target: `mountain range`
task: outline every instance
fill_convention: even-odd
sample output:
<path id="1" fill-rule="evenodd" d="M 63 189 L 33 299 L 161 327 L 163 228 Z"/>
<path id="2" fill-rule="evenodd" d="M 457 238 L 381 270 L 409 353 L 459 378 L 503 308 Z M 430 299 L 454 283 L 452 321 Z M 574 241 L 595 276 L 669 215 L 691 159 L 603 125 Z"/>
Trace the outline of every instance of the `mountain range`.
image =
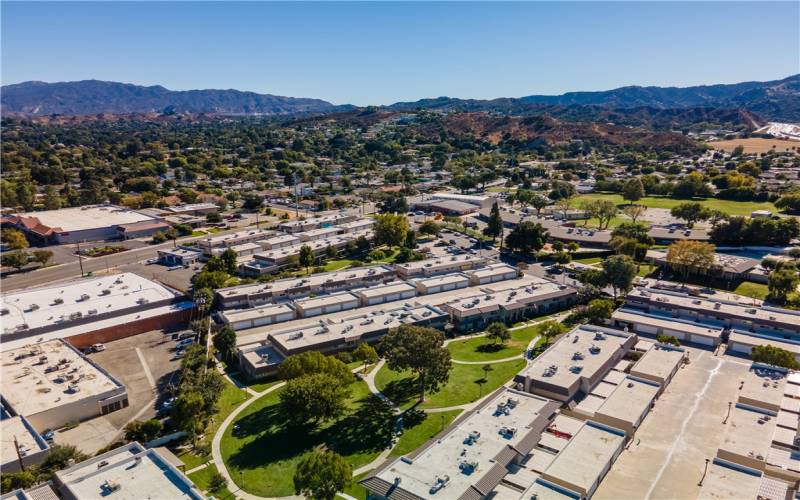
<path id="1" fill-rule="evenodd" d="M 596 92 L 572 92 L 554 96 L 534 95 L 524 97 L 481 100 L 444 97 L 392 104 L 382 108 L 393 111 L 409 111 L 421 109 L 453 111 L 483 111 L 522 116 L 547 114 L 573 120 L 612 120 L 618 123 L 637 125 L 643 121 L 651 124 L 655 121 L 667 126 L 685 114 L 700 120 L 704 117 L 717 118 L 721 115 L 735 118 L 742 123 L 770 121 L 800 121 L 800 73 L 781 80 L 686 87 L 651 87 L 631 86 Z M 227 115 L 263 115 L 272 116 L 333 113 L 355 108 L 349 105 L 338 106 L 324 100 L 288 97 L 235 90 L 201 90 L 173 91 L 160 86 L 146 86 L 94 80 L 48 83 L 35 81 L 3 86 L 0 106 L 4 114 L 34 116 L 151 113 L 181 113 Z"/>

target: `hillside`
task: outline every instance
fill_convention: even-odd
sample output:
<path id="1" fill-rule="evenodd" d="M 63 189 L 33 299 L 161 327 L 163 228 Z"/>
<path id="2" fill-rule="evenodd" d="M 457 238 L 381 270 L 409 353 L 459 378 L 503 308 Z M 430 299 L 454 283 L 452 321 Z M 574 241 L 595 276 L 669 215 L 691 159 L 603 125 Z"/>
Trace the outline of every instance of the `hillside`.
<path id="1" fill-rule="evenodd" d="M 328 112 L 338 108 L 332 104 L 318 99 L 286 97 L 233 90 L 203 90 L 173 91 L 160 86 L 143 86 L 94 80 L 55 83 L 31 82 L 3 86 L 0 104 L 3 114 L 17 114 L 38 116 L 55 114 L 74 115 L 153 113 L 182 113 L 232 115 L 283 115 Z"/>
<path id="2" fill-rule="evenodd" d="M 567 108 L 593 106 L 628 114 L 623 110 L 652 108 L 656 110 L 683 109 L 735 110 L 742 109 L 761 116 L 770 121 L 800 121 L 800 75 L 794 75 L 782 80 L 763 82 L 749 82 L 680 88 L 676 87 L 650 87 L 630 86 L 606 91 L 588 92 L 573 92 L 552 96 L 534 95 L 518 98 L 502 98 L 490 100 L 461 99 L 445 97 L 392 104 L 389 108 L 395 110 L 430 109 L 472 111 L 493 111 L 514 114 L 532 114 L 546 112 L 555 115 L 554 110 Z"/>

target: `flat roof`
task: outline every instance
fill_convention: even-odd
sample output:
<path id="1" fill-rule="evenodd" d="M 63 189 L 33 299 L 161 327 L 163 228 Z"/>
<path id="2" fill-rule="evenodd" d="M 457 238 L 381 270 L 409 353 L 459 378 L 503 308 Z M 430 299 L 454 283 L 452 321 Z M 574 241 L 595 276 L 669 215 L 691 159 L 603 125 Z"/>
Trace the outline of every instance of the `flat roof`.
<path id="1" fill-rule="evenodd" d="M 436 276 L 414 279 L 410 281 L 414 286 L 418 284 L 428 288 L 450 284 L 469 283 L 469 279 L 464 273 L 453 273 Z"/>
<path id="2" fill-rule="evenodd" d="M 80 463 L 57 473 L 57 477 L 76 498 L 88 499 L 110 496 L 116 500 L 134 500 L 166 498 L 199 500 L 205 498 L 195 486 L 177 469 L 153 449 L 146 450 L 137 443 L 131 444 L 111 451 Z M 111 488 L 119 487 L 112 493 Z"/>
<path id="3" fill-rule="evenodd" d="M 418 496 L 426 498 L 432 496 L 431 489 L 436 483 L 437 478 L 450 477 L 446 486 L 435 493 L 436 498 L 457 499 L 491 470 L 495 464 L 495 457 L 506 449 L 515 447 L 531 432 L 538 432 L 530 427 L 540 415 L 549 416 L 554 410 L 552 402 L 547 399 L 505 388 L 484 405 L 449 428 L 444 436 L 406 458 L 401 458 L 379 471 L 377 477 L 389 483 L 394 483 L 396 478 L 400 478 L 399 488 Z M 462 463 L 475 467 L 471 473 L 462 472 Z M 500 404 L 504 409 L 508 400 L 513 400 L 514 406 L 507 411 L 499 409 Z M 480 437 L 470 443 L 465 443 L 471 435 Z M 514 428 L 514 433 L 503 432 Z"/>
<path id="4" fill-rule="evenodd" d="M 590 491 L 593 485 L 598 481 L 615 454 L 623 444 L 625 438 L 623 434 L 618 434 L 600 426 L 587 422 L 572 438 L 567 445 L 556 457 L 543 476 L 545 479 L 552 477 L 572 486 L 582 489 L 581 493 Z"/>
<path id="5" fill-rule="evenodd" d="M 250 229 L 227 234 L 225 234 L 201 239 L 197 241 L 205 246 L 216 246 L 230 242 L 234 242 L 242 239 L 257 238 L 261 236 L 267 237 L 275 233 L 274 232 L 260 229 Z"/>
<path id="6" fill-rule="evenodd" d="M 739 330 L 732 330 L 729 334 L 729 345 L 732 343 L 740 343 L 751 347 L 771 345 L 788 351 L 796 355 L 800 355 L 800 344 L 791 341 L 787 339 L 774 338 L 769 336 L 755 334 L 751 332 L 743 332 Z"/>
<path id="7" fill-rule="evenodd" d="M 237 323 L 243 321 L 247 321 L 255 319 L 289 313 L 294 315 L 294 309 L 286 303 L 282 304 L 270 304 L 258 307 L 245 309 L 235 309 L 223 311 L 220 313 L 226 321 L 230 323 Z"/>
<path id="8" fill-rule="evenodd" d="M 186 204 L 173 206 L 164 208 L 165 211 L 176 213 L 191 211 L 203 210 L 214 209 L 218 209 L 218 205 L 211 203 L 196 203 L 192 204 Z"/>
<path id="9" fill-rule="evenodd" d="M 170 248 L 166 249 L 159 249 L 157 253 L 161 254 L 178 256 L 182 257 L 187 256 L 198 256 L 203 253 L 198 250 L 192 250 L 184 248 Z"/>
<path id="10" fill-rule="evenodd" d="M 698 495 L 698 500 L 720 500 L 727 499 L 734 500 L 757 497 L 762 480 L 761 473 L 740 467 L 721 460 L 716 459 L 709 465 L 707 473 L 703 481 L 703 485 Z"/>
<path id="11" fill-rule="evenodd" d="M 597 410 L 597 413 L 618 419 L 634 425 L 638 420 L 647 410 L 656 396 L 659 390 L 659 385 L 652 383 L 643 381 L 628 377 L 618 384 L 613 391 L 605 399 L 601 405 Z"/>
<path id="12" fill-rule="evenodd" d="M 707 326 L 697 323 L 676 318 L 663 316 L 655 313 L 649 313 L 624 307 L 617 310 L 612 314 L 611 318 L 616 320 L 627 321 L 672 330 L 676 330 L 694 335 L 716 338 L 720 338 L 723 330 L 723 326 Z"/>
<path id="13" fill-rule="evenodd" d="M 146 304 L 177 298 L 179 294 L 160 284 L 132 273 L 119 274 L 79 279 L 56 285 L 50 285 L 7 293 L 0 296 L 0 308 L 9 312 L 2 315 L 3 333 L 29 330 L 52 325 L 68 325 L 72 321 L 89 316 L 100 315 L 135 307 L 140 307 Z"/>
<path id="14" fill-rule="evenodd" d="M 280 226 L 286 227 L 290 227 L 319 224 L 333 223 L 343 219 L 352 218 L 352 215 L 344 214 L 340 214 L 336 214 L 314 217 L 303 219 L 294 219 L 280 223 Z"/>
<path id="15" fill-rule="evenodd" d="M 402 281 L 396 281 L 389 283 L 358 289 L 353 292 L 367 299 L 377 297 L 381 297 L 387 295 L 399 293 L 410 292 L 416 293 L 416 288 L 408 282 Z"/>
<path id="16" fill-rule="evenodd" d="M 662 380 L 666 380 L 679 364 L 682 363 L 685 356 L 685 352 L 679 349 L 668 348 L 660 344 L 656 344 L 643 355 L 630 370 L 630 374 L 641 376 L 650 376 Z"/>
<path id="17" fill-rule="evenodd" d="M 118 389 L 124 389 L 121 384 L 67 343 L 59 339 L 19 348 L 6 350 L 1 353 L 3 369 L 3 376 L 0 382 L 0 393 L 17 414 L 29 416 L 91 397 L 105 394 Z M 78 390 L 69 390 L 70 386 L 75 386 Z M 46 373 L 48 369 L 54 370 Z"/>
<path id="18" fill-rule="evenodd" d="M 259 241 L 257 242 L 266 244 L 273 245 L 286 242 L 298 242 L 301 240 L 293 234 L 280 233 L 276 235 Z"/>
<path id="19" fill-rule="evenodd" d="M 306 298 L 294 301 L 294 304 L 301 307 L 306 310 L 321 307 L 341 304 L 345 304 L 349 302 L 359 302 L 359 298 L 351 292 L 341 292 L 332 294 Z"/>
<path id="20" fill-rule="evenodd" d="M 389 265 L 380 265 L 323 273 L 315 273 L 302 278 L 289 278 L 261 283 L 257 283 L 218 289 L 217 293 L 224 298 L 242 296 L 246 296 L 263 292 L 270 292 L 274 294 L 293 289 L 307 287 L 314 288 L 322 286 L 327 283 L 348 282 L 356 282 L 366 278 L 382 275 L 394 275 L 394 271 Z"/>
<path id="21" fill-rule="evenodd" d="M 466 271 L 464 272 L 469 276 L 474 277 L 478 279 L 503 275 L 507 273 L 520 273 L 519 269 L 513 266 L 503 263 L 496 263 L 488 266 L 477 269 Z"/>
<path id="22" fill-rule="evenodd" d="M 264 260 L 276 260 L 290 256 L 299 254 L 303 246 L 308 246 L 317 251 L 323 250 L 329 246 L 343 245 L 357 238 L 362 233 L 350 233 L 340 235 L 330 238 L 314 240 L 264 251 L 254 254 Z"/>
<path id="23" fill-rule="evenodd" d="M 727 272 L 741 274 L 759 265 L 760 261 L 755 259 L 722 253 L 715 253 L 714 258 L 715 264 Z M 645 258 L 660 262 L 666 262 L 667 250 L 648 250 Z"/>
<path id="24" fill-rule="evenodd" d="M 24 421 L 22 416 L 15 416 L 0 420 L 0 433 L 3 437 L 0 441 L 0 459 L 3 463 L 7 463 L 17 461 L 17 455 L 14 442 L 16 438 L 20 450 L 20 454 L 24 457 L 49 448 L 46 442 L 44 442 L 28 423 Z"/>
<path id="25" fill-rule="evenodd" d="M 524 307 L 528 304 L 547 299 L 577 293 L 576 289 L 547 280 L 535 277 L 533 282 L 525 286 L 516 288 L 508 288 L 497 291 L 492 291 L 481 296 L 476 296 L 462 300 L 457 300 L 447 303 L 445 307 L 463 316 L 478 314 L 484 314 L 499 309 L 511 310 Z"/>
<path id="26" fill-rule="evenodd" d="M 444 312 L 432 306 L 422 306 L 410 304 L 399 306 L 391 304 L 395 307 L 388 307 L 368 313 L 357 311 L 348 311 L 351 315 L 336 320 L 325 316 L 312 322 L 307 322 L 303 325 L 269 333 L 268 337 L 272 342 L 281 347 L 287 352 L 298 349 L 315 346 L 330 341 L 355 341 L 372 332 L 396 328 L 404 324 L 414 324 L 439 317 L 446 316 Z"/>
<path id="27" fill-rule="evenodd" d="M 752 410 L 736 403 L 731 410 L 723 442 L 719 446 L 720 451 L 725 451 L 746 457 L 751 457 L 765 461 L 772 443 L 772 439 L 776 426 L 776 419 L 774 415 L 770 416 L 761 411 Z"/>
<path id="28" fill-rule="evenodd" d="M 759 364 L 753 364 L 750 369 L 744 376 L 742 386 L 738 393 L 738 402 L 772 410 L 776 410 L 780 407 L 786 391 L 787 379 L 787 372 L 770 368 Z"/>
<path id="29" fill-rule="evenodd" d="M 454 265 L 462 265 L 466 264 L 474 267 L 486 261 L 486 258 L 470 254 L 463 254 L 409 262 L 394 265 L 398 269 L 402 269 L 408 272 L 435 271 L 442 268 L 446 269 Z"/>
<path id="30" fill-rule="evenodd" d="M 557 387 L 570 388 L 578 379 L 594 377 L 611 358 L 622 349 L 624 344 L 633 334 L 613 331 L 607 329 L 582 325 L 573 329 L 538 357 L 523 370 L 521 374 L 534 380 L 538 380 Z"/>
<path id="31" fill-rule="evenodd" d="M 156 221 L 157 219 L 139 212 L 122 207 L 111 205 L 89 205 L 91 206 L 73 207 L 17 214 L 21 218 L 38 220 L 40 224 L 61 232 L 80 231 L 148 221 Z"/>

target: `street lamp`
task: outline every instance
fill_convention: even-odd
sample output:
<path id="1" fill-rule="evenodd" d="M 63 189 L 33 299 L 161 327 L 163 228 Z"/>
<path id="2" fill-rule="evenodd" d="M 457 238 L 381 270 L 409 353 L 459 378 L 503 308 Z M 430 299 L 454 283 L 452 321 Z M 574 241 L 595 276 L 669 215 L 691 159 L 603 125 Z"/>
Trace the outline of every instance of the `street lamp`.
<path id="1" fill-rule="evenodd" d="M 722 423 L 723 425 L 727 423 L 731 411 L 732 403 L 733 402 L 728 402 L 728 411 L 726 416 Z"/>
<path id="2" fill-rule="evenodd" d="M 705 467 L 703 475 L 701 478 L 701 479 L 698 484 L 698 486 L 702 487 L 704 479 L 705 479 L 710 459 L 706 458 L 705 461 Z"/>

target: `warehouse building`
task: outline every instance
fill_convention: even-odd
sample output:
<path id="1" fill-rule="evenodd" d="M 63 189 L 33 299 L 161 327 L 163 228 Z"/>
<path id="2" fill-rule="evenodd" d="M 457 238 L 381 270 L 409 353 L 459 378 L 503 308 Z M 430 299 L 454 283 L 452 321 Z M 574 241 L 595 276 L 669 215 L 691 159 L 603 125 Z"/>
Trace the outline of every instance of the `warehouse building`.
<path id="1" fill-rule="evenodd" d="M 470 286 L 470 280 L 465 274 L 459 273 L 449 274 L 413 280 L 409 281 L 416 287 L 418 293 L 421 295 L 431 294 L 463 288 Z"/>
<path id="2" fill-rule="evenodd" d="M 257 241 L 263 250 L 273 250 L 285 247 L 298 245 L 302 242 L 297 236 L 280 233 L 275 236 Z"/>
<path id="3" fill-rule="evenodd" d="M 714 265 L 719 271 L 719 275 L 722 279 L 731 280 L 738 280 L 748 278 L 750 272 L 760 265 L 760 261 L 755 259 L 728 254 L 720 253 L 714 253 Z M 648 250 L 646 254 L 645 260 L 658 266 L 669 267 L 666 250 Z"/>
<path id="4" fill-rule="evenodd" d="M 43 463 L 48 454 L 50 447 L 33 426 L 22 416 L 9 416 L 1 408 L 2 416 L 0 420 L 0 434 L 2 438 L 0 445 L 0 470 L 3 474 L 19 472 L 22 466 L 26 468 Z"/>
<path id="5" fill-rule="evenodd" d="M 592 390 L 635 344 L 638 339 L 635 334 L 594 326 L 582 325 L 575 328 L 541 354 L 513 379 L 526 391 L 561 401 L 570 401 L 579 392 L 589 394 Z"/>
<path id="6" fill-rule="evenodd" d="M 166 206 L 163 210 L 168 213 L 174 215 L 204 216 L 205 215 L 216 212 L 220 209 L 218 206 L 212 203 L 195 203 L 193 204 L 185 204 L 167 207 Z"/>
<path id="7" fill-rule="evenodd" d="M 444 312 L 435 307 L 406 304 L 360 313 L 356 310 L 350 315 L 339 317 L 330 317 L 316 321 L 292 325 L 282 330 L 277 328 L 266 333 L 262 339 L 248 344 L 240 345 L 237 351 L 241 369 L 248 379 L 258 379 L 274 374 L 278 365 L 285 357 L 307 351 L 317 351 L 327 354 L 353 349 L 361 342 L 375 343 L 391 329 L 404 325 L 427 326 L 437 328 L 444 326 L 447 317 Z"/>
<path id="8" fill-rule="evenodd" d="M 162 264 L 168 266 L 190 266 L 198 262 L 202 256 L 202 253 L 192 248 L 180 247 L 171 249 L 158 250 L 158 261 Z"/>
<path id="9" fill-rule="evenodd" d="M 194 484 L 176 467 L 154 449 L 146 449 L 138 443 L 133 442 L 66 468 L 55 473 L 52 482 L 64 500 L 91 500 L 108 497 L 117 500 L 134 500 L 166 498 L 188 500 L 202 500 L 206 498 Z"/>
<path id="10" fill-rule="evenodd" d="M 733 500 L 745 498 L 760 499 L 785 499 L 796 498 L 797 489 L 794 484 L 772 477 L 766 476 L 762 471 L 742 466 L 716 457 L 709 466 L 700 491 L 698 495 L 698 500 L 715 500 L 728 499 Z"/>
<path id="11" fill-rule="evenodd" d="M 338 227 L 335 226 L 331 227 L 326 227 L 293 234 L 302 242 L 307 242 L 331 238 L 343 232 Z"/>
<path id="12" fill-rule="evenodd" d="M 500 202 L 497 197 L 480 195 L 468 195 L 451 192 L 436 192 L 426 196 L 429 200 L 438 201 L 451 200 L 476 206 L 482 209 L 490 209 L 495 204 Z"/>
<path id="13" fill-rule="evenodd" d="M 524 286 L 513 288 L 505 288 L 501 286 L 486 289 L 486 293 L 461 299 L 454 300 L 443 305 L 443 309 L 450 314 L 452 322 L 457 329 L 463 331 L 476 330 L 494 322 L 514 322 L 533 316 L 564 309 L 577 300 L 577 290 L 567 285 L 561 285 L 545 279 L 535 278 L 534 281 Z"/>
<path id="14" fill-rule="evenodd" d="M 362 300 L 355 294 L 348 292 L 337 293 L 315 297 L 310 297 L 294 301 L 293 305 L 298 317 L 305 318 L 359 308 Z"/>
<path id="15" fill-rule="evenodd" d="M 296 264 L 303 246 L 307 246 L 311 248 L 315 256 L 319 257 L 327 253 L 329 247 L 334 249 L 337 253 L 341 251 L 351 242 L 362 236 L 369 239 L 373 238 L 371 232 L 353 233 L 337 235 L 324 239 L 310 241 L 297 245 L 283 247 L 253 254 L 253 260 L 239 266 L 239 272 L 246 276 L 256 277 L 274 272 L 291 264 Z"/>
<path id="16" fill-rule="evenodd" d="M 461 216 L 476 212 L 480 209 L 479 205 L 474 204 L 452 199 L 444 199 L 440 200 L 427 200 L 413 203 L 413 210 L 423 210 L 421 211 L 440 213 L 444 215 Z"/>
<path id="17" fill-rule="evenodd" d="M 776 338 L 775 336 L 761 335 L 750 332 L 742 332 L 739 330 L 731 330 L 728 334 L 727 352 L 730 353 L 750 357 L 752 349 L 758 346 L 774 346 L 788 351 L 793 354 L 796 360 L 800 361 L 800 340 Z"/>
<path id="18" fill-rule="evenodd" d="M 294 308 L 287 304 L 269 304 L 253 308 L 228 310 L 220 313 L 220 317 L 224 323 L 235 331 L 280 323 L 295 319 L 296 315 Z"/>
<path id="19" fill-rule="evenodd" d="M 216 301 L 221 308 L 226 309 L 248 307 L 254 307 L 288 299 L 306 297 L 312 294 L 322 294 L 335 292 L 392 281 L 396 276 L 393 268 L 386 265 L 378 265 L 325 273 L 316 273 L 303 278 L 291 278 L 262 283 L 242 285 L 233 287 L 218 289 L 216 293 Z"/>
<path id="20" fill-rule="evenodd" d="M 705 325 L 692 321 L 655 313 L 648 313 L 640 310 L 623 307 L 614 311 L 610 319 L 611 326 L 633 332 L 641 336 L 656 337 L 660 335 L 673 336 L 682 343 L 689 343 L 716 348 L 722 342 L 723 330 L 722 326 Z"/>
<path id="21" fill-rule="evenodd" d="M 504 263 L 495 263 L 487 266 L 465 272 L 464 274 L 469 278 L 471 285 L 484 285 L 516 278 L 520 276 L 521 272 L 518 268 Z"/>
<path id="22" fill-rule="evenodd" d="M 658 383 L 643 379 L 614 370 L 595 387 L 573 410 L 574 414 L 590 419 L 623 431 L 629 439 L 633 435 L 649 412 L 662 388 Z"/>
<path id="23" fill-rule="evenodd" d="M 3 407 L 12 416 L 24 416 L 36 430 L 53 429 L 115 411 L 128 406 L 128 398 L 125 387 L 106 371 L 93 363 L 76 349 L 63 340 L 52 340 L 2 351 L 3 376 L 0 384 Z"/>
<path id="24" fill-rule="evenodd" d="M 62 284 L 22 290 L 0 295 L 0 311 L 3 327 L 2 340 L 6 348 L 29 343 L 33 337 L 62 338 L 69 337 L 72 344 L 81 347 L 175 325 L 187 319 L 193 307 L 193 303 L 181 294 L 163 285 L 146 279 L 132 273 L 119 274 L 78 279 Z"/>
<path id="25" fill-rule="evenodd" d="M 638 378 L 651 381 L 663 387 L 669 383 L 686 360 L 687 355 L 684 349 L 666 344 L 656 344 L 643 355 L 630 370 L 631 375 Z"/>
<path id="26" fill-rule="evenodd" d="M 502 387 L 473 411 L 459 419 L 444 432 L 417 450 L 385 465 L 360 482 L 373 498 L 398 499 L 418 499 L 432 497 L 447 499 L 478 499 L 487 497 L 500 484 L 504 477 L 532 451 L 555 415 L 559 403 Z"/>
<path id="27" fill-rule="evenodd" d="M 4 226 L 8 225 L 23 231 L 31 242 L 64 244 L 91 241 L 150 236 L 156 232 L 168 229 L 169 225 L 162 220 L 134 210 L 112 205 L 89 205 L 91 206 L 74 207 L 4 216 L 2 222 Z"/>
<path id="28" fill-rule="evenodd" d="M 395 265 L 396 272 L 400 278 L 405 279 L 471 270 L 477 268 L 482 267 L 487 263 L 487 259 L 476 255 L 468 254 L 458 255 L 404 263 Z"/>

